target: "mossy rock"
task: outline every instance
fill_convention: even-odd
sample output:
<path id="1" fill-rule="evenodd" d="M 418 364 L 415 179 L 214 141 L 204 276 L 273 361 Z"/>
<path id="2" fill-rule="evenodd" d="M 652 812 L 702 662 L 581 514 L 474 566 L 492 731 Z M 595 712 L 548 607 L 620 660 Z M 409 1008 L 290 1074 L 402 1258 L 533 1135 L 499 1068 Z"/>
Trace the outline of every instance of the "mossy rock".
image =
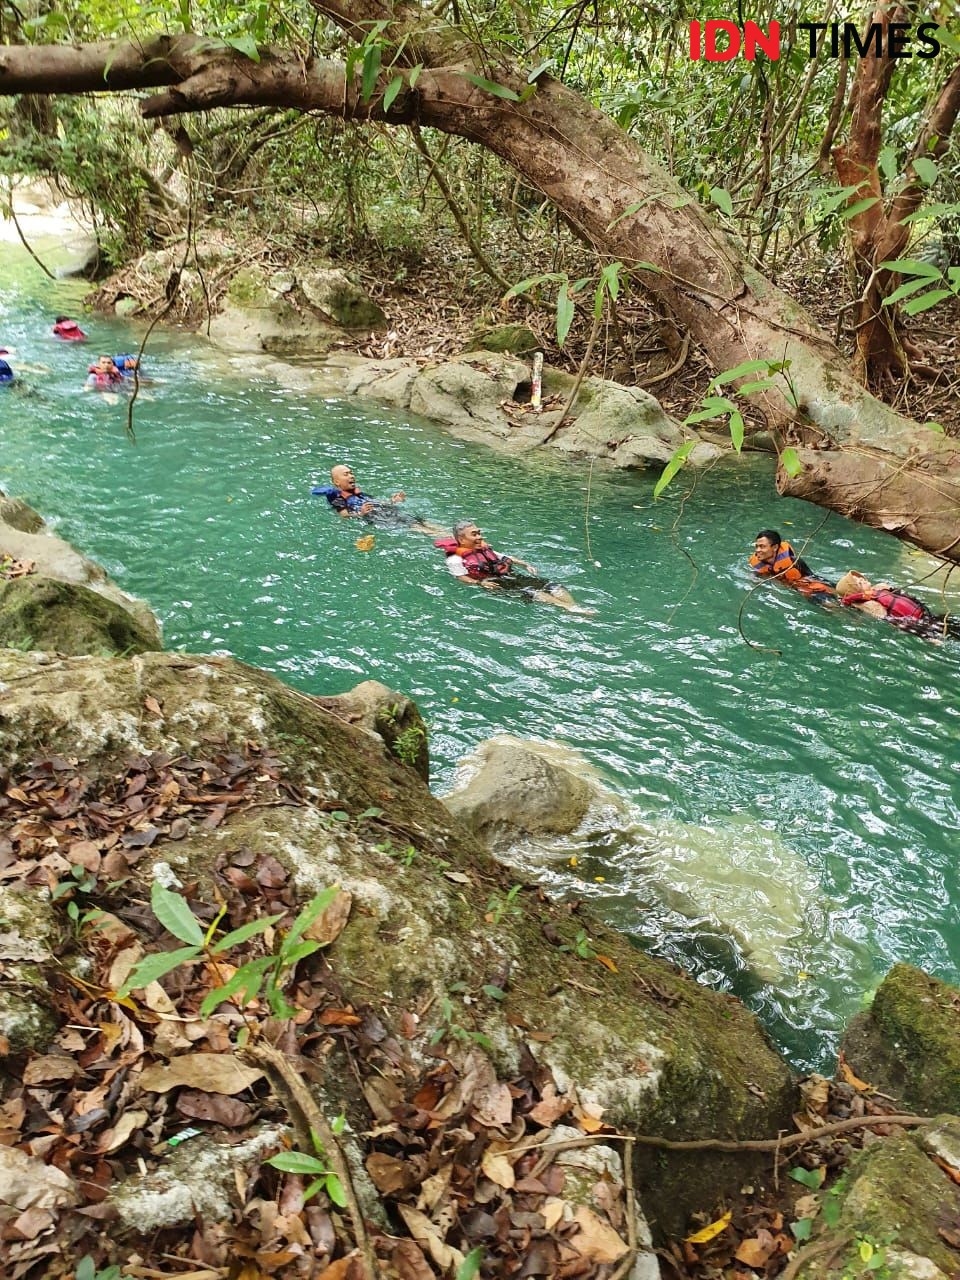
<path id="1" fill-rule="evenodd" d="M 324 268 L 301 274 L 299 283 L 301 291 L 308 304 L 338 326 L 350 330 L 374 330 L 383 328 L 387 322 L 387 318 L 381 307 L 358 285 L 351 280 L 343 271 L 335 268 Z"/>
<path id="2" fill-rule="evenodd" d="M 525 326 L 508 324 L 482 328 L 472 335 L 464 349 L 466 351 L 482 350 L 519 355 L 529 354 L 540 348 L 541 344 L 532 330 Z"/>
<path id="3" fill-rule="evenodd" d="M 939 1227 L 957 1223 L 960 1210 L 960 1189 L 929 1156 L 948 1149 L 955 1157 L 960 1145 L 960 1120 L 946 1116 L 930 1131 L 906 1133 L 873 1143 L 858 1154 L 832 1195 L 838 1198 L 840 1206 L 839 1222 L 818 1236 L 808 1262 L 799 1271 L 798 1280 L 821 1280 L 842 1276 L 846 1280 L 907 1280 L 939 1280 L 957 1274 L 957 1255 L 940 1234 Z M 879 1267 L 876 1251 L 882 1251 Z"/>
<path id="4" fill-rule="evenodd" d="M 156 637 L 121 605 L 101 594 L 83 586 L 39 575 L 29 575 L 0 583 L 0 647 L 52 651 L 69 655 L 114 655 L 144 652 L 156 648 Z"/>
<path id="5" fill-rule="evenodd" d="M 504 1079 L 520 1070 L 521 1053 L 531 1051 L 551 1068 L 560 1086 L 604 1108 L 604 1120 L 623 1130 L 682 1137 L 769 1137 L 789 1125 L 796 1092 L 789 1072 L 745 1007 L 641 952 L 603 923 L 540 898 L 534 889 L 509 897 L 514 878 L 379 740 L 269 675 L 230 659 L 153 652 L 130 658 L 68 658 L 44 665 L 35 654 L 0 651 L 0 678 L 8 687 L 0 707 L 0 759 L 13 773 L 55 753 L 78 757 L 86 777 L 112 777 L 133 755 L 208 756 L 216 743 L 239 752 L 252 739 L 271 751 L 304 803 L 239 812 L 212 830 L 196 825 L 182 840 L 158 842 L 136 866 L 128 894 L 147 899 L 151 864 L 162 859 L 212 901 L 212 871 L 232 849 L 247 848 L 286 865 L 300 902 L 335 883 L 352 893 L 351 915 L 343 931 L 326 953 L 346 999 L 375 1004 L 385 1024 L 398 1024 L 404 1010 L 428 1009 L 410 1051 L 423 1054 L 433 1033 L 448 1034 L 440 1011 L 450 1008 L 449 1024 L 485 1036 Z M 637 1164 L 642 1201 L 664 1232 L 686 1225 L 687 1215 L 769 1174 L 769 1161 L 742 1156 L 686 1160 L 663 1153 Z M 577 952 L 576 939 L 583 931 L 611 968 Z M 504 1000 L 483 998 L 483 986 L 506 971 Z M 146 693 L 162 708 L 162 717 L 142 714 Z"/>
<path id="6" fill-rule="evenodd" d="M 23 533 L 32 534 L 39 533 L 44 527 L 44 522 L 41 516 L 32 508 L 20 499 L 9 497 L 0 493 L 0 524 L 4 524 Z"/>
<path id="7" fill-rule="evenodd" d="M 924 1114 L 947 1112 L 960 1115 L 960 991 L 912 966 L 898 963 L 889 973 L 877 991 L 871 1009 L 853 1019 L 846 1033 L 842 1048 L 855 1073 L 900 1099 L 905 1106 Z"/>

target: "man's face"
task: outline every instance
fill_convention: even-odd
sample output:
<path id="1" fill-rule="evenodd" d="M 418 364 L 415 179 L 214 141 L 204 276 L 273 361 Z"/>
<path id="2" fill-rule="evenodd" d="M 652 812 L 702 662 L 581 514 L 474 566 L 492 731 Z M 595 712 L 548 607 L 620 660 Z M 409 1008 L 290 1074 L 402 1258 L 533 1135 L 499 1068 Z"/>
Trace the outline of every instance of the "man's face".
<path id="1" fill-rule="evenodd" d="M 108 356 L 101 356 L 98 360 L 98 366 L 101 372 L 106 372 L 113 368 L 113 360 Z"/>
<path id="2" fill-rule="evenodd" d="M 351 468 L 345 465 L 334 467 L 331 474 L 333 482 L 342 489 L 352 489 L 356 483 L 354 474 Z"/>
<path id="3" fill-rule="evenodd" d="M 481 546 L 483 542 L 481 530 L 475 525 L 471 525 L 461 531 L 460 538 L 460 545 L 469 550 L 475 549 Z"/>
<path id="4" fill-rule="evenodd" d="M 772 543 L 768 538 L 761 537 L 756 539 L 755 544 L 755 552 L 758 558 L 761 563 L 772 563 L 776 558 L 777 549 L 779 544 Z"/>

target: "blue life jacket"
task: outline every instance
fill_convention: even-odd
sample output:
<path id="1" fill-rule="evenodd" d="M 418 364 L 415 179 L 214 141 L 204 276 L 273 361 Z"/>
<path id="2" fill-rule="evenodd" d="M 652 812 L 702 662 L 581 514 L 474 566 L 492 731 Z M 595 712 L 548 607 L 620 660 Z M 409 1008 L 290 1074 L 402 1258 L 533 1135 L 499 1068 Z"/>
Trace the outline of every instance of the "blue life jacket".
<path id="1" fill-rule="evenodd" d="M 0 385 L 7 385 L 13 382 L 15 377 L 13 370 L 6 360 L 0 359 Z"/>
<path id="2" fill-rule="evenodd" d="M 316 486 L 311 489 L 311 495 L 316 496 L 324 496 L 332 508 L 338 512 L 345 510 L 351 513 L 358 513 L 363 505 L 367 503 L 375 503 L 375 499 L 358 491 L 345 496 L 340 489 L 335 486 Z"/>
<path id="3" fill-rule="evenodd" d="M 133 378 L 137 370 L 135 367 L 128 370 L 126 367 L 126 361 L 131 360 L 136 360 L 137 358 L 134 354 L 114 355 L 113 362 L 117 370 L 125 377 Z"/>

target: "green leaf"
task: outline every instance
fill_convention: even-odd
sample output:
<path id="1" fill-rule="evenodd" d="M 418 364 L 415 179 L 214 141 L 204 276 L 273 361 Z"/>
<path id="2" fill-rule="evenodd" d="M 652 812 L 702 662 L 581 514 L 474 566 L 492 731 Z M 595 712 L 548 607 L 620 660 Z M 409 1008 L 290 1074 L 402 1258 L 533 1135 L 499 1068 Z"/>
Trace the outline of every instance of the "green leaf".
<path id="1" fill-rule="evenodd" d="M 408 82 L 411 89 L 415 88 L 418 79 L 423 69 L 423 64 L 416 64 L 410 71 L 408 77 Z"/>
<path id="2" fill-rule="evenodd" d="M 740 385 L 737 389 L 738 394 L 744 395 L 748 395 L 760 390 L 775 389 L 777 384 L 769 379 L 760 379 L 762 380 L 749 381 Z"/>
<path id="3" fill-rule="evenodd" d="M 151 904 L 153 912 L 160 924 L 174 936 L 184 942 L 201 947 L 204 941 L 204 932 L 185 898 L 154 881 L 151 891 Z"/>
<path id="4" fill-rule="evenodd" d="M 468 73 L 464 77 L 478 87 L 491 94 L 502 99 L 518 102 L 520 97 L 515 91 L 506 86 L 498 84 L 476 75 Z"/>
<path id="5" fill-rule="evenodd" d="M 358 821 L 369 819 L 373 819 L 381 817 L 385 812 L 382 808 L 374 807 L 369 807 L 358 815 Z"/>
<path id="6" fill-rule="evenodd" d="M 144 958 L 132 970 L 117 992 L 119 999 L 127 996 L 130 991 L 142 988 L 199 955 L 201 947 L 191 946 L 168 952 L 156 953 Z"/>
<path id="7" fill-rule="evenodd" d="M 927 262 L 916 259 L 905 258 L 893 260 L 884 260 L 879 264 L 879 268 L 895 271 L 900 274 L 926 277 L 930 279 L 941 279 L 941 273 L 936 267 Z"/>
<path id="8" fill-rule="evenodd" d="M 235 1002 L 240 1008 L 258 996 L 265 973 L 274 963 L 274 957 L 265 957 L 248 963 L 240 968 L 222 985 L 209 992 L 202 1002 L 199 1010 L 201 1018 L 209 1017 L 220 1003 L 237 997 Z"/>
<path id="9" fill-rule="evenodd" d="M 255 936 L 264 932 L 283 918 L 284 913 L 280 913 L 249 922 L 226 934 L 212 948 L 213 954 L 218 954 L 244 942 Z"/>
<path id="10" fill-rule="evenodd" d="M 897 170 L 897 159 L 895 149 L 891 146 L 885 146 L 880 151 L 878 157 L 878 165 L 885 179 L 889 182 L 896 176 Z"/>
<path id="11" fill-rule="evenodd" d="M 363 58 L 361 78 L 361 100 L 366 103 L 371 100 L 379 74 L 381 65 L 382 47 L 378 42 L 368 46 Z"/>
<path id="12" fill-rule="evenodd" d="M 291 929 L 284 941 L 284 949 L 297 941 L 305 931 L 332 902 L 340 891 L 340 886 L 336 885 L 324 890 L 309 901 L 297 916 Z"/>
<path id="13" fill-rule="evenodd" d="M 648 199 L 644 199 L 636 202 L 625 207 L 621 214 L 607 225 L 607 231 L 611 230 L 623 220 L 631 216 L 637 212 L 648 203 Z"/>
<path id="14" fill-rule="evenodd" d="M 612 300 L 616 301 L 618 299 L 620 287 L 620 274 L 624 265 L 621 261 L 605 265 L 601 273 L 601 282 L 606 288 Z"/>
<path id="15" fill-rule="evenodd" d="M 924 186 L 929 187 L 936 183 L 940 175 L 939 167 L 933 160 L 927 157 L 918 157 L 913 160 L 912 165 L 914 171 Z"/>
<path id="16" fill-rule="evenodd" d="M 398 75 L 391 80 L 384 93 L 383 100 L 383 110 L 388 111 L 392 105 L 403 86 L 403 80 L 402 76 Z"/>
<path id="17" fill-rule="evenodd" d="M 953 291 L 949 289 L 937 289 L 911 299 L 903 305 L 903 313 L 912 316 L 931 308 L 947 298 L 953 297 Z"/>
<path id="18" fill-rule="evenodd" d="M 571 328 L 575 313 L 575 305 L 567 285 L 561 285 L 557 298 L 557 307 L 556 328 L 558 345 L 562 348 Z"/>
<path id="19" fill-rule="evenodd" d="M 528 73 L 527 80 L 528 84 L 534 84 L 542 74 L 554 65 L 554 58 L 548 58 L 542 62 L 535 68 Z"/>
<path id="20" fill-rule="evenodd" d="M 255 63 L 260 63 L 260 53 L 254 37 L 249 32 L 240 35 L 225 38 L 225 43 Z"/>
<path id="21" fill-rule="evenodd" d="M 875 196 L 870 196 L 857 201 L 843 210 L 840 216 L 848 222 L 875 205 L 879 201 L 879 197 Z"/>
<path id="22" fill-rule="evenodd" d="M 75 1280 L 95 1280 L 96 1273 L 93 1259 L 90 1255 L 86 1255 L 77 1265 L 75 1271 Z"/>
<path id="23" fill-rule="evenodd" d="M 902 299 L 924 288 L 928 288 L 931 282 L 929 277 L 921 277 L 912 279 L 903 284 L 892 293 L 882 300 L 882 305 L 887 306 L 893 305 Z"/>
<path id="24" fill-rule="evenodd" d="M 790 1178 L 811 1190 L 817 1190 L 822 1186 L 825 1175 L 825 1168 L 821 1167 L 811 1170 L 799 1166 L 789 1170 Z"/>
<path id="25" fill-rule="evenodd" d="M 809 1239 L 811 1235 L 814 1220 L 811 1218 L 803 1218 L 791 1224 L 791 1230 L 795 1238 L 799 1242 L 803 1242 Z"/>
<path id="26" fill-rule="evenodd" d="M 548 273 L 535 276 L 519 282 L 511 287 L 503 296 L 504 301 L 527 292 L 534 286 L 538 284 L 566 278 L 562 275 L 557 273 Z"/>
<path id="27" fill-rule="evenodd" d="M 769 362 L 765 360 L 754 360 L 744 362 L 715 376 L 710 383 L 711 386 L 720 386 L 752 373 L 761 372 L 768 372 Z"/>
<path id="28" fill-rule="evenodd" d="M 336 1174 L 331 1173 L 327 1175 L 325 1182 L 325 1187 L 327 1194 L 332 1202 L 336 1205 L 342 1208 L 347 1206 L 347 1199 L 342 1182 Z"/>
<path id="29" fill-rule="evenodd" d="M 945 434 L 945 429 L 942 424 L 935 422 L 927 422 L 923 424 L 929 429 L 941 434 Z"/>
<path id="30" fill-rule="evenodd" d="M 314 1156 L 306 1153 L 295 1151 L 279 1153 L 265 1161 L 266 1164 L 283 1172 L 305 1175 L 326 1176 L 329 1172 L 325 1163 Z"/>
<path id="31" fill-rule="evenodd" d="M 658 498 L 685 464 L 686 460 L 696 444 L 695 439 L 684 443 L 676 449 L 665 467 L 654 488 L 653 497 Z"/>
<path id="32" fill-rule="evenodd" d="M 321 946 L 319 942 L 311 940 L 299 942 L 290 947 L 285 939 L 281 954 L 282 961 L 285 966 L 293 967 L 302 959 L 319 950 Z"/>
<path id="33" fill-rule="evenodd" d="M 506 994 L 504 990 L 494 984 L 486 984 L 481 989 L 484 994 L 497 1001 L 502 1001 L 506 998 Z"/>
<path id="34" fill-rule="evenodd" d="M 477 1246 L 468 1253 L 463 1259 L 457 1270 L 455 1280 L 473 1280 L 478 1273 L 485 1253 L 485 1247 Z"/>
<path id="35" fill-rule="evenodd" d="M 780 462 L 788 476 L 794 477 L 802 471 L 803 467 L 796 450 L 791 447 L 787 447 L 782 452 L 780 456 Z"/>
<path id="36" fill-rule="evenodd" d="M 729 422 L 729 427 L 732 441 L 735 449 L 738 454 L 740 453 L 744 438 L 744 421 L 742 416 L 739 411 L 735 411 L 730 415 Z"/>
<path id="37" fill-rule="evenodd" d="M 824 1200 L 822 1208 L 822 1216 L 824 1224 L 831 1229 L 837 1226 L 840 1220 L 842 1207 L 838 1196 L 831 1192 Z"/>
<path id="38" fill-rule="evenodd" d="M 859 1241 L 858 1252 L 861 1259 L 864 1263 L 868 1263 L 874 1255 L 875 1250 L 873 1244 L 868 1240 L 862 1239 Z"/>
<path id="39" fill-rule="evenodd" d="M 723 187 L 710 187 L 710 196 L 711 200 L 722 212 L 728 216 L 732 216 L 733 212 L 732 200 L 730 194 Z"/>
<path id="40" fill-rule="evenodd" d="M 820 211 L 825 215 L 833 212 L 851 196 L 860 190 L 860 184 L 854 184 L 846 187 L 836 189 L 829 194 L 824 193 L 819 203 Z"/>

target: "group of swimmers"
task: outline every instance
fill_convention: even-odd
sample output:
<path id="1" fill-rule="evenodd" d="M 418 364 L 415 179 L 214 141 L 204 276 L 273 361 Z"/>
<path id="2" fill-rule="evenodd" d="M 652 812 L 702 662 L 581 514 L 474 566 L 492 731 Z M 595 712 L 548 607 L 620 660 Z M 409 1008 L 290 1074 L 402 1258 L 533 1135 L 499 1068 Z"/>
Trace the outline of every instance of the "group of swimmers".
<path id="1" fill-rule="evenodd" d="M 145 381 L 141 373 L 138 356 L 129 353 L 113 356 L 101 355 L 95 363 L 88 366 L 87 374 L 83 391 L 115 392 L 133 383 Z M 53 337 L 65 342 L 87 342 L 87 335 L 76 321 L 66 316 L 57 316 L 52 329 Z M 15 355 L 11 350 L 0 346 L 0 386 L 12 386 L 18 382 L 18 372 L 6 358 Z M 32 369 L 41 372 L 49 372 L 44 367 L 19 365 L 19 370 Z"/>
<path id="2" fill-rule="evenodd" d="M 775 579 L 798 590 L 809 598 L 819 603 L 838 602 L 841 606 L 855 608 L 877 619 L 888 621 L 904 629 L 933 639 L 947 635 L 960 637 L 960 622 L 954 618 L 935 614 L 921 601 L 888 583 L 872 584 L 865 575 L 855 570 L 848 571 L 835 584 L 815 574 L 787 540 L 783 539 L 778 531 L 766 528 L 757 534 L 749 563 L 758 577 Z"/>

